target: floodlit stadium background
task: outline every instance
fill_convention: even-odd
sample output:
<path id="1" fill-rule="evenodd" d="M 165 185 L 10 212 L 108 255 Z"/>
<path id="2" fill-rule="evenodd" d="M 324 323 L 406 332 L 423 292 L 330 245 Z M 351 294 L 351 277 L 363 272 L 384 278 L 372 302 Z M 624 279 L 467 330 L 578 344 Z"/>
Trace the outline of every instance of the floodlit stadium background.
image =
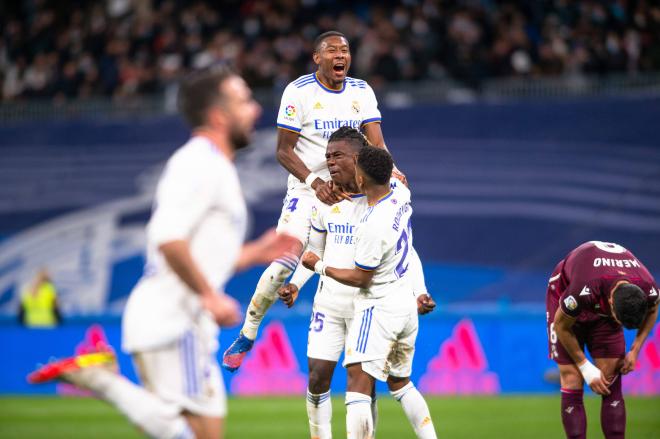
<path id="1" fill-rule="evenodd" d="M 311 40 L 322 31 L 336 28 L 347 33 L 353 49 L 352 75 L 366 80 L 375 88 L 383 115 L 383 132 L 399 168 L 407 174 L 413 194 L 414 243 L 424 263 L 428 287 L 439 305 L 436 312 L 422 318 L 413 378 L 427 395 L 526 393 L 552 393 L 558 390 L 553 363 L 547 359 L 544 295 L 548 276 L 557 261 L 578 244 L 590 240 L 613 241 L 628 247 L 660 279 L 660 9 L 644 2 L 563 2 L 419 1 L 367 3 L 318 1 L 238 2 L 112 2 L 21 2 L 0 5 L 0 76 L 3 97 L 0 106 L 0 334 L 3 355 L 0 394 L 68 393 L 67 386 L 30 387 L 23 378 L 36 364 L 54 356 L 69 356 L 84 343 L 86 331 L 101 331 L 118 348 L 121 310 L 143 267 L 144 232 L 157 175 L 166 158 L 187 138 L 187 130 L 172 111 L 177 79 L 187 71 L 219 62 L 231 63 L 248 79 L 265 108 L 254 147 L 238 159 L 242 183 L 251 207 L 253 236 L 276 223 L 284 193 L 286 172 L 274 160 L 276 110 L 283 87 L 299 75 L 311 72 Z M 277 303 L 269 313 L 253 354 L 238 374 L 224 376 L 232 395 L 303 395 L 306 384 L 306 335 L 315 281 L 310 282 L 292 311 Z M 28 330 L 19 326 L 16 318 L 21 289 L 42 266 L 50 270 L 60 295 L 65 324 L 54 330 Z M 623 380 L 627 394 L 660 395 L 660 331 L 656 328 L 640 357 L 639 370 Z M 237 275 L 226 289 L 246 306 L 262 268 Z M 338 369 L 332 388 L 339 396 L 345 388 L 343 369 Z M 128 357 L 121 357 L 121 370 L 135 378 Z M 221 336 L 223 350 L 237 333 L 228 329 Z"/>

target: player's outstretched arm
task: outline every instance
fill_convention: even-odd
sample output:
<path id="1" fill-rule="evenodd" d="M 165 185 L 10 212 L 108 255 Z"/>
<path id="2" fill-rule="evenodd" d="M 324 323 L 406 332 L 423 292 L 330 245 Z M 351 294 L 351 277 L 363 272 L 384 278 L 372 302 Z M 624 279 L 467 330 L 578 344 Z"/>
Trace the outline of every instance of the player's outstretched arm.
<path id="1" fill-rule="evenodd" d="M 411 246 L 409 268 L 409 275 L 411 279 L 413 289 L 413 293 L 417 300 L 417 304 L 418 314 L 423 315 L 432 312 L 436 306 L 435 302 L 429 294 L 425 284 L 425 279 L 422 264 L 418 254 L 412 246 Z"/>
<path id="2" fill-rule="evenodd" d="M 298 255 L 302 252 L 302 244 L 297 238 L 284 234 L 276 234 L 274 227 L 265 232 L 257 239 L 247 243 L 243 246 L 235 267 L 237 271 L 243 270 L 259 264 L 266 264 L 287 253 Z"/>
<path id="3" fill-rule="evenodd" d="M 608 395 L 610 392 L 608 388 L 611 383 L 596 366 L 589 362 L 584 353 L 580 347 L 576 337 L 571 328 L 574 324 L 576 319 L 565 314 L 560 307 L 555 314 L 554 323 L 554 328 L 559 340 L 579 369 L 585 381 L 590 387 L 595 392 L 602 395 Z"/>
<path id="4" fill-rule="evenodd" d="M 647 314 L 642 324 L 638 330 L 630 350 L 626 355 L 624 359 L 623 365 L 620 371 L 623 375 L 633 371 L 635 368 L 638 356 L 644 343 L 654 326 L 658 316 L 658 304 L 656 303 L 654 307 L 648 310 Z"/>
<path id="5" fill-rule="evenodd" d="M 319 256 L 311 252 L 307 252 L 303 255 L 302 262 L 307 269 L 312 269 L 317 273 L 327 276 L 343 284 L 354 287 L 367 288 L 371 283 L 374 273 L 373 271 L 362 270 L 358 268 L 348 269 L 335 268 L 326 266 Z"/>
<path id="6" fill-rule="evenodd" d="M 209 311 L 220 326 L 232 326 L 241 321 L 240 305 L 232 298 L 223 294 L 219 294 L 213 289 L 199 269 L 193 258 L 187 241 L 183 240 L 174 240 L 162 244 L 158 247 L 168 264 L 175 273 L 192 291 L 200 295 L 202 306 Z"/>

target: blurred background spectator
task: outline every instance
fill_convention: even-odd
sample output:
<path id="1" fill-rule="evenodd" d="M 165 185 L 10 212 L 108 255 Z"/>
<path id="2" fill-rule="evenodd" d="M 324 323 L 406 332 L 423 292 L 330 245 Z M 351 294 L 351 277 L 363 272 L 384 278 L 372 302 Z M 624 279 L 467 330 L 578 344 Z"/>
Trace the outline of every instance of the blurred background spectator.
<path id="1" fill-rule="evenodd" d="M 603 75 L 615 74 L 634 75 L 639 72 L 660 71 L 660 6 L 657 2 L 626 0 L 553 0 L 521 1 L 473 0 L 332 1 L 326 0 L 227 1 L 126 0 L 27 0 L 0 4 L 0 79 L 3 101 L 42 98 L 60 101 L 106 96 L 119 100 L 162 92 L 188 70 L 220 62 L 231 63 L 255 87 L 281 88 L 298 76 L 314 70 L 310 55 L 315 35 L 334 28 L 348 35 L 354 56 L 351 75 L 365 79 L 377 87 L 392 81 L 412 81 L 451 78 L 477 90 L 485 79 L 501 77 L 551 77 L 588 74 Z"/>
<path id="2" fill-rule="evenodd" d="M 56 289 L 46 269 L 41 269 L 30 283 L 21 294 L 21 298 L 19 314 L 19 320 L 22 325 L 31 328 L 53 328 L 61 323 L 61 314 L 58 306 Z"/>

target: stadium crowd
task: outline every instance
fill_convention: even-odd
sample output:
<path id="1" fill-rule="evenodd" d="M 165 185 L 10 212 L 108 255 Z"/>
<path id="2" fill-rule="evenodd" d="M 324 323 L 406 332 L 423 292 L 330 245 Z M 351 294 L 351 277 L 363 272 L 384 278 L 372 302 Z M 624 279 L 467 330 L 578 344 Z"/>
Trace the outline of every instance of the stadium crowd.
<path id="1" fill-rule="evenodd" d="M 464 0 L 342 1 L 316 0 L 228 0 L 223 2 L 170 0 L 33 0 L 18 2 L 2 2 L 0 9 L 0 79 L 3 101 L 36 98 L 61 100 L 108 96 L 122 98 L 160 92 L 187 71 L 219 62 L 231 63 L 253 86 L 283 88 L 291 79 L 314 70 L 309 55 L 314 37 L 326 30 L 337 29 L 347 34 L 354 56 L 351 75 L 368 80 L 376 88 L 391 81 L 453 78 L 477 89 L 486 78 L 520 76 L 534 77 L 585 74 L 634 73 L 660 70 L 660 4 L 642 0 L 547 0 L 531 1 Z"/>

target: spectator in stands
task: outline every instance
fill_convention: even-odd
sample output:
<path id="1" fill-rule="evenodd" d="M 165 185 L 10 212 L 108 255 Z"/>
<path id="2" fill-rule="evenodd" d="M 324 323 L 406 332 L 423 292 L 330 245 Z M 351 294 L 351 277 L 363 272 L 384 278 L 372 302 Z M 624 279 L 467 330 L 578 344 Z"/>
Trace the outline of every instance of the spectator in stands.
<path id="1" fill-rule="evenodd" d="M 36 275 L 32 281 L 22 293 L 19 314 L 19 320 L 21 324 L 29 328 L 53 328 L 61 323 L 61 314 L 59 310 L 57 299 L 57 291 L 48 273 L 45 269 L 41 269 Z"/>
<path id="2" fill-rule="evenodd" d="M 64 1 L 4 2 L 0 6 L 0 76 L 3 100 L 34 98 L 65 100 L 109 96 L 119 100 L 163 92 L 188 71 L 219 63 L 231 63 L 253 87 L 282 87 L 295 78 L 312 70 L 307 57 L 313 37 L 330 28 L 346 33 L 355 52 L 360 54 L 361 63 L 354 66 L 356 76 L 363 77 L 374 85 L 403 80 L 443 79 L 446 75 L 477 89 L 485 79 L 496 77 L 540 77 L 568 75 L 648 72 L 660 70 L 660 6 L 653 2 L 539 0 L 535 2 L 447 1 L 429 0 L 356 3 L 345 0 L 326 2 L 316 0 L 233 1 L 233 8 L 208 0 L 194 2 L 154 1 L 124 1 L 86 2 Z"/>

